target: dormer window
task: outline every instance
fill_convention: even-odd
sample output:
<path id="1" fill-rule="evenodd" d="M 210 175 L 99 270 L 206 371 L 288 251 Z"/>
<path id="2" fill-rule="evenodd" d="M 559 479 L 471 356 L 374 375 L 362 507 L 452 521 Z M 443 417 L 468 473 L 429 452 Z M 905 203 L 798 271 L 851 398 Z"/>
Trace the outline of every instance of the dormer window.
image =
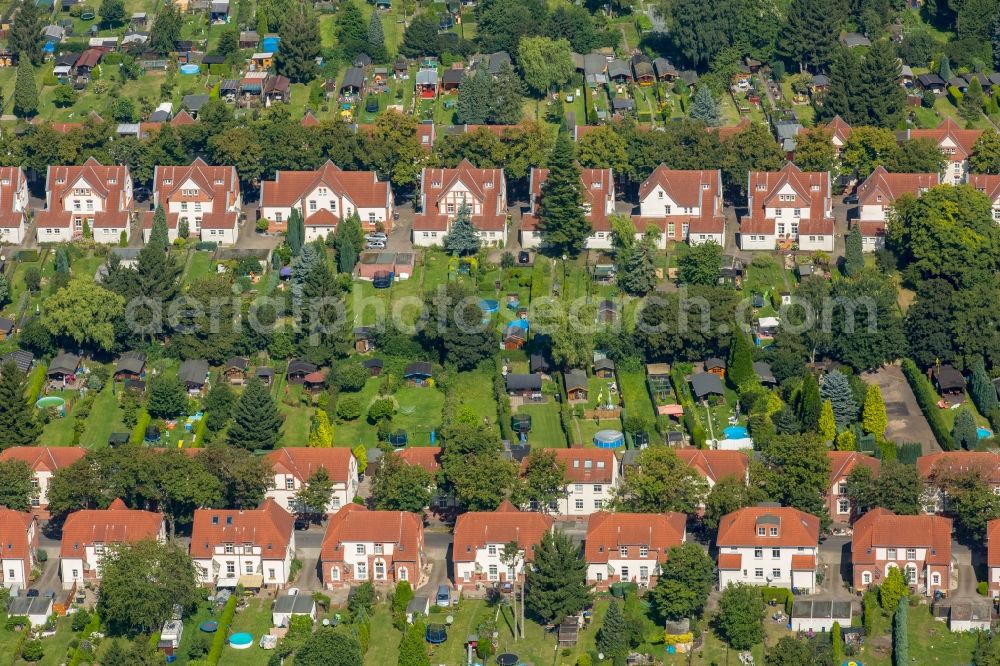
<path id="1" fill-rule="evenodd" d="M 599 181 L 595 181 L 591 183 L 591 188 L 596 190 L 597 189 L 601 189 L 601 184 Z"/>
<path id="2" fill-rule="evenodd" d="M 212 524 L 214 525 L 218 525 L 219 523 L 219 517 L 217 516 L 212 516 L 211 521 Z"/>
<path id="3" fill-rule="evenodd" d="M 172 183 L 172 179 L 168 178 L 166 178 L 163 180 L 163 184 L 166 185 L 171 185 Z"/>
<path id="4" fill-rule="evenodd" d="M 605 462 L 603 461 L 598 461 L 597 464 L 597 468 L 600 469 L 604 469 L 605 467 Z"/>
<path id="5" fill-rule="evenodd" d="M 703 183 L 702 186 L 702 190 L 704 190 L 706 191 L 710 189 L 710 185 L 707 183 Z"/>
<path id="6" fill-rule="evenodd" d="M 114 185 L 117 183 L 117 179 L 115 178 L 109 178 L 108 183 L 110 185 Z"/>
<path id="7" fill-rule="evenodd" d="M 778 536 L 778 528 L 776 527 L 771 527 L 770 530 L 770 536 L 774 537 Z"/>
<path id="8" fill-rule="evenodd" d="M 492 189 L 493 187 L 493 182 L 491 181 L 487 181 L 484 183 L 484 187 L 487 189 Z"/>
<path id="9" fill-rule="evenodd" d="M 647 546 L 640 546 L 639 549 L 639 554 L 641 558 L 646 558 L 648 555 L 648 550 L 649 550 Z"/>
<path id="10" fill-rule="evenodd" d="M 757 527 L 757 532 L 758 536 L 766 536 L 766 528 L 762 527 Z"/>
<path id="11" fill-rule="evenodd" d="M 436 180 L 435 180 L 433 181 L 432 182 L 432 187 L 439 188 L 441 185 L 440 181 Z"/>
<path id="12" fill-rule="evenodd" d="M 65 183 L 65 178 L 62 177 L 58 177 L 56 180 L 57 184 L 61 184 Z"/>
<path id="13" fill-rule="evenodd" d="M 812 185 L 811 187 L 811 191 L 816 192 L 818 192 L 820 189 L 819 185 Z"/>
<path id="14" fill-rule="evenodd" d="M 593 462 L 590 460 L 585 460 L 584 465 L 585 469 L 591 469 L 592 467 Z"/>
<path id="15" fill-rule="evenodd" d="M 218 180 L 217 178 L 214 182 L 215 185 L 222 185 L 224 184 L 224 180 L 220 178 Z"/>
<path id="16" fill-rule="evenodd" d="M 233 520 L 232 516 L 227 516 L 226 519 L 226 523 L 227 525 L 231 525 L 233 524 Z"/>
<path id="17" fill-rule="evenodd" d="M 4 185 L 9 185 L 10 183 L 10 179 L 8 178 L 3 178 L 0 182 L 1 183 Z"/>
<path id="18" fill-rule="evenodd" d="M 756 188 L 757 191 L 766 191 L 766 184 L 761 183 L 763 184 L 758 184 Z"/>
<path id="19" fill-rule="evenodd" d="M 625 559 L 628 555 L 628 546 L 627 546 L 621 545 L 623 546 L 619 546 L 620 556 Z"/>

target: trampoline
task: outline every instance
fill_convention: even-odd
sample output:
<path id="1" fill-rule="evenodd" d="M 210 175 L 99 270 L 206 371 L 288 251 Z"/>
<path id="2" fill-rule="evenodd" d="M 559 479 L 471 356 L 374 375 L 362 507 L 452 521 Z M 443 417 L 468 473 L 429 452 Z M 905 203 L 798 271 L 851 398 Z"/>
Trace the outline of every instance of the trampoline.
<path id="1" fill-rule="evenodd" d="M 596 448 L 615 449 L 624 446 L 624 436 L 622 432 L 617 430 L 601 430 L 594 435 L 593 442 Z"/>
<path id="2" fill-rule="evenodd" d="M 492 299 L 484 299 L 479 302 L 480 307 L 485 313 L 490 314 L 498 312 L 499 308 L 499 301 Z"/>
<path id="3" fill-rule="evenodd" d="M 532 425 L 532 419 L 530 415 L 526 414 L 517 414 L 512 416 L 511 421 L 511 426 L 514 431 L 520 433 L 525 433 L 530 432 Z"/>
<path id="4" fill-rule="evenodd" d="M 445 625 L 441 624 L 431 624 L 426 627 L 425 636 L 426 641 L 434 645 L 443 644 L 447 639 L 447 630 Z"/>
<path id="5" fill-rule="evenodd" d="M 517 666 L 519 659 L 518 655 L 510 653 L 503 653 L 496 656 L 496 662 L 497 666 Z"/>
<path id="6" fill-rule="evenodd" d="M 218 627 L 218 622 L 214 621 L 207 621 L 203 622 L 199 625 L 199 629 L 203 632 L 208 633 L 213 633 L 217 631 Z"/>
<path id="7" fill-rule="evenodd" d="M 408 441 L 408 436 L 405 430 L 397 430 L 397 431 L 388 435 L 387 439 L 390 445 L 397 447 L 402 447 L 407 445 Z"/>

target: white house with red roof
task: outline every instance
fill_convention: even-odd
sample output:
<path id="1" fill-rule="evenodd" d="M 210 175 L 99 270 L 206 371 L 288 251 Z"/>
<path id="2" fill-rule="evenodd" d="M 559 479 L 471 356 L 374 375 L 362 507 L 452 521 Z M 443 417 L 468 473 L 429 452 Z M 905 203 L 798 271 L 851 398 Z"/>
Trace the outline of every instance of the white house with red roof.
<path id="1" fill-rule="evenodd" d="M 415 215 L 412 230 L 412 243 L 417 246 L 442 245 L 451 223 L 464 203 L 470 210 L 472 223 L 484 245 L 505 246 L 507 238 L 507 217 L 506 182 L 503 169 L 477 169 L 466 158 L 455 168 L 424 168 L 421 175 L 419 207 L 420 211 Z"/>
<path id="2" fill-rule="evenodd" d="M 524 564 L 534 559 L 534 551 L 546 532 L 552 530 L 553 520 L 551 516 L 536 512 L 522 512 L 509 502 L 505 501 L 493 512 L 467 512 L 459 515 L 454 530 L 452 557 L 455 583 L 459 590 L 482 584 L 489 585 L 523 578 Z M 505 546 L 510 543 L 517 543 L 518 555 L 511 565 L 503 561 Z"/>
<path id="3" fill-rule="evenodd" d="M 968 179 L 969 186 L 986 195 L 991 200 L 992 214 L 992 218 L 995 222 L 1000 223 L 1000 175 L 994 174 L 969 174 Z"/>
<path id="4" fill-rule="evenodd" d="M 235 166 L 210 166 L 199 157 L 190 166 L 158 166 L 154 168 L 153 187 L 153 209 L 143 215 L 143 240 L 148 243 L 156 207 L 162 205 L 166 212 L 169 242 L 173 242 L 177 238 L 180 221 L 186 221 L 191 236 L 225 245 L 232 245 L 237 242 L 242 204 L 240 185 Z"/>
<path id="5" fill-rule="evenodd" d="M 852 539 L 853 584 L 856 589 L 864 590 L 883 581 L 893 567 L 899 568 L 910 587 L 929 596 L 940 590 L 947 592 L 950 585 L 952 520 L 939 516 L 901 516 L 880 507 L 869 510 L 855 522 Z"/>
<path id="6" fill-rule="evenodd" d="M 838 114 L 825 125 L 824 129 L 829 133 L 832 145 L 834 146 L 838 156 L 840 156 L 850 137 L 852 132 L 852 127 Z"/>
<path id="7" fill-rule="evenodd" d="M 856 451 L 835 451 L 831 450 L 826 452 L 830 463 L 830 473 L 827 490 L 826 499 L 828 512 L 833 522 L 848 523 L 857 517 L 857 506 L 849 499 L 847 491 L 847 479 L 851 472 L 858 466 L 868 467 L 873 476 L 877 476 L 880 470 L 880 460 L 872 456 Z"/>
<path id="8" fill-rule="evenodd" d="M 612 169 L 580 168 L 584 198 L 583 209 L 592 231 L 586 241 L 586 248 L 591 249 L 611 249 L 612 243 L 610 217 L 615 211 L 615 187 Z M 541 202 L 542 186 L 547 179 L 550 170 L 541 168 L 532 168 L 529 180 L 529 212 L 522 216 L 522 223 L 520 233 L 520 243 L 523 248 L 538 248 L 542 242 L 542 235 L 539 226 L 539 211 Z"/>
<path id="9" fill-rule="evenodd" d="M 775 504 L 762 504 L 757 506 L 744 508 L 724 516 L 720 520 L 716 541 L 718 552 L 719 589 L 733 583 L 789 588 L 809 592 L 815 587 L 820 523 L 819 518 L 791 507 L 782 507 Z"/>
<path id="10" fill-rule="evenodd" d="M 712 241 L 724 247 L 725 242 L 725 217 L 723 207 L 721 170 L 673 170 L 661 163 L 639 187 L 639 215 L 632 217 L 638 232 L 643 232 L 652 224 L 662 232 L 660 247 L 665 249 L 667 241 L 687 241 L 693 245 Z"/>
<path id="11" fill-rule="evenodd" d="M 36 563 L 36 551 L 38 547 L 38 527 L 36 517 L 29 513 L 15 511 L 4 507 L 0 507 L 0 547 L 3 551 L 0 555 L 0 580 L 5 588 L 9 589 L 14 586 L 24 589 L 28 586 L 31 572 Z"/>
<path id="12" fill-rule="evenodd" d="M 888 211 L 902 194 L 911 194 L 918 197 L 931 188 L 940 184 L 940 175 L 936 173 L 890 173 L 880 164 L 857 189 L 858 205 L 858 216 L 854 223 L 860 227 L 864 251 L 872 251 L 884 248 L 885 226 Z"/>
<path id="13" fill-rule="evenodd" d="M 283 447 L 268 454 L 267 458 L 273 469 L 274 474 L 273 487 L 267 491 L 266 497 L 273 499 L 282 507 L 293 513 L 302 510 L 294 499 L 295 495 L 319 469 L 324 469 L 333 485 L 331 499 L 324 512 L 336 512 L 343 506 L 352 503 L 358 492 L 358 463 L 350 449 L 343 447 L 322 448 L 312 447 Z"/>
<path id="14" fill-rule="evenodd" d="M 563 496 L 553 502 L 547 507 L 531 507 L 532 510 L 542 510 L 557 516 L 581 519 L 603 509 L 610 499 L 619 481 L 619 466 L 612 450 L 593 448 L 574 448 L 572 449 L 553 449 L 557 462 L 565 467 L 565 488 Z M 522 475 L 527 467 L 528 459 L 524 458 L 521 465 Z"/>
<path id="15" fill-rule="evenodd" d="M 988 587 L 991 595 L 995 598 L 1000 596 L 1000 519 L 996 519 L 988 522 L 987 529 L 987 557 L 988 579 Z"/>
<path id="16" fill-rule="evenodd" d="M 698 472 L 706 481 L 710 490 L 724 477 L 734 477 L 747 484 L 749 480 L 749 457 L 741 451 L 711 449 L 679 448 L 674 452 L 685 464 Z"/>
<path id="17" fill-rule="evenodd" d="M 107 550 L 121 544 L 129 544 L 147 540 L 166 541 L 166 526 L 163 514 L 149 511 L 129 509 L 121 499 L 115 499 L 106 510 L 81 510 L 70 514 L 63 524 L 60 554 L 60 569 L 63 589 L 70 589 L 75 585 L 99 581 L 101 563 Z"/>
<path id="18" fill-rule="evenodd" d="M 947 161 L 941 180 L 945 183 L 956 185 L 965 183 L 969 174 L 969 158 L 973 154 L 976 141 L 982 134 L 982 130 L 974 129 L 962 129 L 952 118 L 946 118 L 935 129 L 909 129 L 897 135 L 900 141 L 923 139 L 929 139 L 937 145 L 944 155 Z"/>
<path id="19" fill-rule="evenodd" d="M 27 226 L 27 214 L 29 202 L 29 197 L 26 176 L 22 168 L 15 166 L 0 167 L 0 243 L 19 244 L 23 242 Z"/>
<path id="20" fill-rule="evenodd" d="M 194 513 L 190 547 L 190 554 L 196 566 L 199 582 L 234 589 L 239 583 L 249 588 L 285 585 L 288 581 L 295 548 L 294 517 L 271 498 L 267 498 L 258 509 L 248 510 L 197 509 Z"/>
<path id="21" fill-rule="evenodd" d="M 328 160 L 323 166 L 314 171 L 277 171 L 275 180 L 262 182 L 260 205 L 260 216 L 269 221 L 269 231 L 284 231 L 287 227 L 287 221 L 293 208 L 298 209 L 303 216 L 307 241 L 325 237 L 335 229 L 340 220 L 356 213 L 366 231 L 373 231 L 381 224 L 387 234 L 392 231 L 393 195 L 388 181 L 379 181 L 375 171 L 344 171 Z"/>
<path id="22" fill-rule="evenodd" d="M 37 490 L 37 495 L 30 500 L 33 510 L 45 511 L 49 502 L 47 494 L 50 479 L 57 470 L 73 464 L 85 456 L 86 449 L 79 447 L 16 446 L 4 450 L 0 455 L 0 463 L 15 460 L 23 462 L 32 470 L 32 484 Z"/>
<path id="23" fill-rule="evenodd" d="M 133 203 L 133 185 L 128 166 L 104 166 L 91 156 L 82 166 L 49 166 L 47 172 L 45 209 L 37 213 L 37 242 L 66 242 L 83 237 L 85 223 L 89 228 L 95 242 L 118 245 L 123 231 L 129 237 Z"/>
<path id="24" fill-rule="evenodd" d="M 360 505 L 351 503 L 330 517 L 320 552 L 321 579 L 327 588 L 336 588 L 367 581 L 377 584 L 393 584 L 408 580 L 415 589 L 418 585 L 424 560 L 424 533 L 422 515 L 399 511 L 371 511 Z"/>
<path id="25" fill-rule="evenodd" d="M 957 477 L 973 474 L 981 478 L 996 494 L 1000 494 L 1000 454 L 990 451 L 946 451 L 920 456 L 916 462 L 917 472 L 926 485 L 922 498 L 924 513 L 937 513 L 947 509 L 947 496 L 942 487 Z"/>
<path id="26" fill-rule="evenodd" d="M 750 172 L 748 179 L 748 213 L 740 220 L 740 247 L 744 250 L 775 250 L 780 242 L 796 242 L 800 250 L 833 252 L 834 246 L 834 221 L 830 172 L 804 172 L 792 163 L 787 163 L 779 172 Z"/>
<path id="27" fill-rule="evenodd" d="M 676 512 L 650 514 L 597 512 L 589 515 L 585 544 L 585 560 L 587 564 L 587 583 L 605 590 L 614 582 L 632 582 L 644 587 L 654 585 L 661 566 L 666 560 L 669 549 L 686 542 L 686 515 Z"/>

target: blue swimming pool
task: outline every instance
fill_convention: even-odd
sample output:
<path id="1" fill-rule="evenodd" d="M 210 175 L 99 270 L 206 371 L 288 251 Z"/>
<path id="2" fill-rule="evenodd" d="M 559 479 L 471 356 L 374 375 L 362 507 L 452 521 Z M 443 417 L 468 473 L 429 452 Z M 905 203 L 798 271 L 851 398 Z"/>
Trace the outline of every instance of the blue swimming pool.
<path id="1" fill-rule="evenodd" d="M 978 437 L 980 440 L 989 438 L 993 436 L 993 432 L 985 427 L 978 427 L 977 431 Z"/>
<path id="2" fill-rule="evenodd" d="M 723 431 L 726 439 L 744 439 L 750 437 L 747 428 L 743 426 L 734 425 L 726 428 Z"/>

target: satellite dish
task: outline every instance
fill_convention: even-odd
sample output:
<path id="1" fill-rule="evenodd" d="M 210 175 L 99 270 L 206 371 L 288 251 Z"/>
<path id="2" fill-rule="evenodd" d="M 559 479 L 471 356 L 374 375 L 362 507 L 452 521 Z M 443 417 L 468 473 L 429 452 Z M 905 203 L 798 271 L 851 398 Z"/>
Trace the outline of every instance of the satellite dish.
<path id="1" fill-rule="evenodd" d="M 323 626 L 329 626 L 330 622 L 328 618 L 324 618 L 322 621 Z"/>
<path id="2" fill-rule="evenodd" d="M 450 625 L 453 623 L 454 619 L 452 615 L 448 615 L 446 618 L 446 624 Z"/>

